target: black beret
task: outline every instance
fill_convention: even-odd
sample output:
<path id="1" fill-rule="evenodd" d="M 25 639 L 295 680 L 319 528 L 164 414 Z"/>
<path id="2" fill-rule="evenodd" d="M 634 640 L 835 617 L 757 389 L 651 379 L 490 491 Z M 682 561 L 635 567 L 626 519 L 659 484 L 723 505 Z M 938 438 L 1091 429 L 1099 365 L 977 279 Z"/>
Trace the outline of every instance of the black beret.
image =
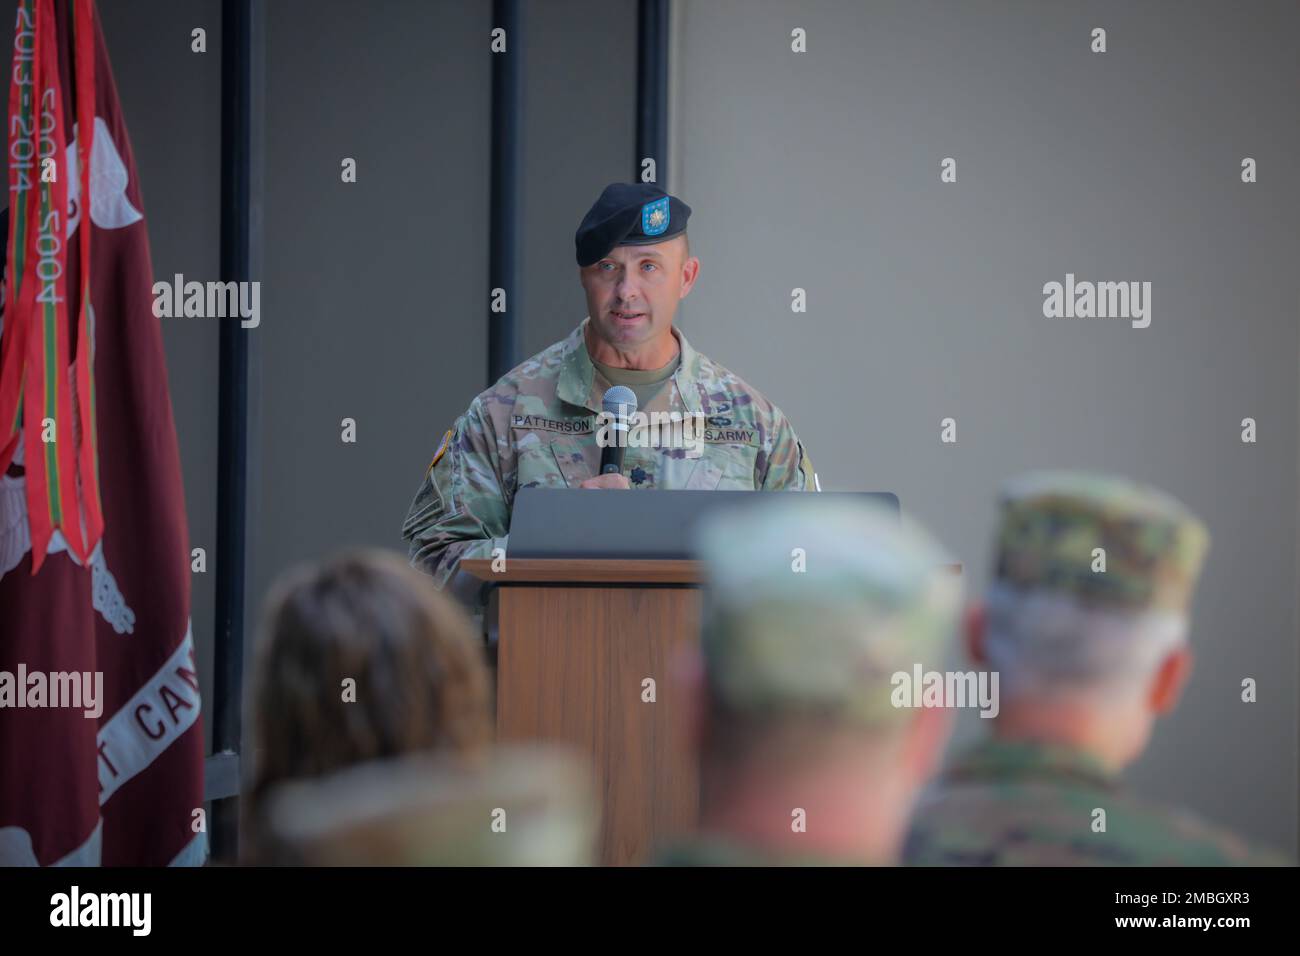
<path id="1" fill-rule="evenodd" d="M 616 183 L 608 185 L 583 219 L 575 236 L 577 264 L 583 267 L 599 262 L 614 246 L 632 244 L 649 244 L 663 242 L 685 231 L 691 211 L 690 206 L 653 184 Z"/>

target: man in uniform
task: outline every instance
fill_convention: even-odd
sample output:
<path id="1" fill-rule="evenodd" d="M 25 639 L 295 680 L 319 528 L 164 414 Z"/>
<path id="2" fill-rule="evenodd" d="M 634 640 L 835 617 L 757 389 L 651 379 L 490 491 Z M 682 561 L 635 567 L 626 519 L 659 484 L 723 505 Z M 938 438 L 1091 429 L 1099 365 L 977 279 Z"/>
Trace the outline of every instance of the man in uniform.
<path id="1" fill-rule="evenodd" d="M 1187 636 L 1190 602 L 1209 541 L 1204 525 L 1178 502 L 1156 490 L 1115 478 L 1073 473 L 1025 475 L 1004 492 L 992 580 L 983 607 L 973 607 L 966 620 L 971 657 L 1000 674 L 1001 701 L 992 739 L 957 759 L 921 803 L 905 854 L 908 863 L 943 865 L 1221 865 L 1281 862 L 1190 815 L 1140 800 L 1119 788 L 1116 775 L 1144 752 L 1156 717 L 1172 710 L 1192 666 Z"/>
<path id="2" fill-rule="evenodd" d="M 662 852 L 661 865 L 872 865 L 896 862 L 917 793 L 938 765 L 951 722 L 949 710 L 896 707 L 892 687 L 896 674 L 940 665 L 951 645 L 959 609 L 960 581 L 937 546 L 922 531 L 871 505 L 813 496 L 764 496 L 752 504 L 712 517 L 702 529 L 699 550 L 708 578 L 698 667 L 684 669 L 697 707 L 696 734 L 701 756 L 700 830 L 694 840 Z"/>
<path id="3" fill-rule="evenodd" d="M 649 183 L 608 185 L 576 231 L 577 262 L 589 314 L 568 337 L 521 364 L 480 395 L 445 434 L 411 506 L 403 528 L 412 562 L 446 585 L 463 557 L 491 557 L 495 548 L 505 548 L 515 492 L 523 487 L 814 490 L 812 463 L 783 413 L 735 374 L 691 348 L 673 322 L 679 304 L 699 277 L 699 259 L 689 255 L 686 228 L 691 209 L 684 203 Z M 619 384 L 635 391 L 640 411 L 704 417 L 703 441 L 696 447 L 628 447 L 621 474 L 598 475 L 601 450 L 597 443 L 604 392 Z"/>

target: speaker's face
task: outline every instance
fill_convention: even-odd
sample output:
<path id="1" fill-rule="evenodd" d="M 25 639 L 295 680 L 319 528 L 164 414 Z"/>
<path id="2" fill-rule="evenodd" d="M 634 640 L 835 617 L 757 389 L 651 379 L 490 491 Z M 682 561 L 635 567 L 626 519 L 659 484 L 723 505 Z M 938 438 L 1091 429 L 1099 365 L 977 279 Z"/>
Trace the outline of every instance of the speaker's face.
<path id="1" fill-rule="evenodd" d="M 679 301 L 688 293 L 698 269 L 698 260 L 685 258 L 685 236 L 678 236 L 665 242 L 647 245 L 628 245 L 615 247 L 600 261 L 580 270 L 593 329 L 610 346 L 621 351 L 635 350 L 669 337 Z"/>

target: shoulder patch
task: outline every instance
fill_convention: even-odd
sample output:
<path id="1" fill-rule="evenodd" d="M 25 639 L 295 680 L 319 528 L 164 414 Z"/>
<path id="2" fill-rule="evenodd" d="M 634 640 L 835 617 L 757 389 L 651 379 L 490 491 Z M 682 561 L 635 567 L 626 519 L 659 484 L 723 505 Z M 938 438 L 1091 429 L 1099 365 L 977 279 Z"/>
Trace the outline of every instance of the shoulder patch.
<path id="1" fill-rule="evenodd" d="M 426 472 L 426 476 L 434 468 L 449 446 L 452 435 L 452 430 L 448 429 L 444 435 L 438 448 L 435 453 L 431 462 Z"/>

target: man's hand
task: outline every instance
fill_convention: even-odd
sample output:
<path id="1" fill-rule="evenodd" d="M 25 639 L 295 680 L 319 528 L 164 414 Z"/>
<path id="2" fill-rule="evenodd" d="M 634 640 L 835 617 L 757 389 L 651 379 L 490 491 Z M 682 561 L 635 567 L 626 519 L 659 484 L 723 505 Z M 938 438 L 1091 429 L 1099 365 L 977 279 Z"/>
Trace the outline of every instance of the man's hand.
<path id="1" fill-rule="evenodd" d="M 583 488 L 614 489 L 621 489 L 630 490 L 630 483 L 627 477 L 620 473 L 609 473 L 586 479 L 580 482 L 578 487 Z"/>

